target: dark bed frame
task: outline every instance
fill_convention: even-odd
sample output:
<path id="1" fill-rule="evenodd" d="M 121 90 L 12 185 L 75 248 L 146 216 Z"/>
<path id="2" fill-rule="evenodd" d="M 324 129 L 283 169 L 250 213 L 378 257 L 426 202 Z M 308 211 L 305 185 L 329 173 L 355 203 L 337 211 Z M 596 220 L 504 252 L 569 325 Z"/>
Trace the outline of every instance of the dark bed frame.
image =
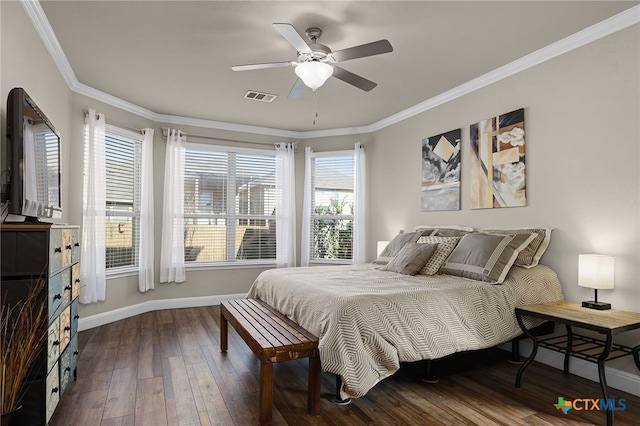
<path id="1" fill-rule="evenodd" d="M 520 341 L 528 338 L 525 334 L 521 334 L 510 341 L 511 345 L 511 357 L 509 362 L 520 364 L 524 362 L 520 355 Z M 433 384 L 438 382 L 438 378 L 433 371 L 433 362 L 437 360 L 429 359 L 423 361 L 425 365 L 425 370 L 421 380 L 426 383 Z M 555 323 L 546 321 L 530 330 L 530 333 L 535 336 L 542 336 L 554 333 Z M 336 375 L 336 388 L 334 397 L 332 398 L 332 402 L 337 404 L 344 405 L 348 404 L 352 401 L 350 398 L 342 399 L 340 395 L 340 390 L 342 385 L 342 381 L 339 375 Z M 452 354 L 450 356 L 454 356 L 457 354 Z"/>

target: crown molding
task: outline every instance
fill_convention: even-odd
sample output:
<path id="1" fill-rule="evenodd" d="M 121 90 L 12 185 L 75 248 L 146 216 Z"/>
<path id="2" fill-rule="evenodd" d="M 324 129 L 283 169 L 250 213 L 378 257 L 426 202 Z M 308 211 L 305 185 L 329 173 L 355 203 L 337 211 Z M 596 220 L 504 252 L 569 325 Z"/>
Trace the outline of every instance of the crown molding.
<path id="1" fill-rule="evenodd" d="M 640 4 L 560 40 L 469 81 L 386 118 L 367 126 L 370 133 L 397 123 L 480 89 L 520 72 L 533 67 L 575 49 L 629 27 L 640 22 Z"/>
<path id="2" fill-rule="evenodd" d="M 629 9 L 518 59 L 467 82 L 381 120 L 365 126 L 306 131 L 296 131 L 201 119 L 163 114 L 159 114 L 81 83 L 77 79 L 38 0 L 19 0 L 36 31 L 39 35 L 67 84 L 72 91 L 158 123 L 192 126 L 296 139 L 307 139 L 372 133 L 439 106 L 573 50 L 636 24 L 640 23 L 640 4 Z"/>
<path id="3" fill-rule="evenodd" d="M 45 47 L 50 54 L 54 62 L 58 68 L 68 86 L 72 88 L 78 81 L 72 68 L 66 57 L 62 48 L 49 22 L 43 9 L 38 0 L 19 0 L 34 28 L 40 37 Z"/>

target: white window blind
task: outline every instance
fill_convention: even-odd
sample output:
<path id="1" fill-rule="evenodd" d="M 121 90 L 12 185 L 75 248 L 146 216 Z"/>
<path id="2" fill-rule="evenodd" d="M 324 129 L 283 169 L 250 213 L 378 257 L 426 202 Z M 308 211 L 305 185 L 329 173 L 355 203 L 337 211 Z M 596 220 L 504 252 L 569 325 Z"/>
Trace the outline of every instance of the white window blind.
<path id="1" fill-rule="evenodd" d="M 352 260 L 353 215 L 354 207 L 354 159 L 353 154 L 328 156 L 314 153 L 311 163 L 311 186 L 313 194 L 311 198 L 311 217 L 310 260 Z"/>
<path id="2" fill-rule="evenodd" d="M 272 261 L 276 259 L 275 207 L 275 153 L 261 154 L 260 153 L 227 151 L 223 148 L 204 145 L 188 144 L 185 159 L 184 207 L 185 217 L 185 262 L 209 263 L 214 262 L 235 262 L 268 260 Z"/>
<path id="3" fill-rule="evenodd" d="M 111 272 L 138 266 L 140 205 L 141 177 L 142 147 L 142 135 L 131 132 L 111 126 L 107 126 L 105 145 L 106 169 L 106 213 L 105 222 L 106 268 Z M 144 190 L 152 190 L 151 187 Z"/>

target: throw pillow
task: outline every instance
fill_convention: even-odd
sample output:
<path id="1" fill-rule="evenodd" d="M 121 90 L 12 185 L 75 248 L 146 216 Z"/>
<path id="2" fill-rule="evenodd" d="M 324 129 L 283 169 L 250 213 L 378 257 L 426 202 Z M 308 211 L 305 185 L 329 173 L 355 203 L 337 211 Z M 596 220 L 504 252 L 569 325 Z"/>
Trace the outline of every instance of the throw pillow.
<path id="1" fill-rule="evenodd" d="M 531 233 L 536 233 L 537 237 L 524 249 L 520 252 L 514 263 L 514 265 L 527 268 L 531 268 L 539 264 L 540 259 L 548 247 L 550 242 L 552 228 L 534 227 L 529 228 L 499 229 L 483 229 L 481 232 L 497 234 L 508 234 Z"/>
<path id="2" fill-rule="evenodd" d="M 422 275 L 433 275 L 437 273 L 457 244 L 460 239 L 459 237 L 424 236 L 419 238 L 418 243 L 425 243 L 438 244 L 437 249 L 429 259 L 425 265 L 418 273 Z"/>
<path id="3" fill-rule="evenodd" d="M 391 261 L 385 266 L 380 269 L 382 270 L 395 272 L 406 275 L 415 275 L 426 263 L 437 248 L 437 244 L 421 244 L 413 242 L 410 242 L 405 245 Z"/>
<path id="4" fill-rule="evenodd" d="M 518 255 L 536 236 L 536 234 L 516 234 L 504 235 L 481 233 L 471 233 L 464 235 L 441 269 L 443 273 L 494 283 L 502 283 Z"/>

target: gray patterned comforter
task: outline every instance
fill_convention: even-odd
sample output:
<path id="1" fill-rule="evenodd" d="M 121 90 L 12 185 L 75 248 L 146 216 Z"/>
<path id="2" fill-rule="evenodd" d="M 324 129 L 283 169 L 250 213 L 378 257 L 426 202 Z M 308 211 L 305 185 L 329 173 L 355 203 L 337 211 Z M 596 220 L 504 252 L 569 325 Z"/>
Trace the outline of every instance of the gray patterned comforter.
<path id="1" fill-rule="evenodd" d="M 302 267 L 267 270 L 260 274 L 249 291 L 247 297 L 263 300 L 309 331 L 319 337 L 319 353 L 323 370 L 342 376 L 342 398 L 363 396 L 379 381 L 395 373 L 402 362 L 435 359 L 457 352 L 491 347 L 505 342 L 522 333 L 513 314 L 516 306 L 563 300 L 561 285 L 555 272 L 542 264 L 530 269 L 513 267 L 503 285 L 497 285 L 446 275 L 428 276 L 424 275 L 408 276 L 376 269 L 374 264 L 352 266 Z"/>

